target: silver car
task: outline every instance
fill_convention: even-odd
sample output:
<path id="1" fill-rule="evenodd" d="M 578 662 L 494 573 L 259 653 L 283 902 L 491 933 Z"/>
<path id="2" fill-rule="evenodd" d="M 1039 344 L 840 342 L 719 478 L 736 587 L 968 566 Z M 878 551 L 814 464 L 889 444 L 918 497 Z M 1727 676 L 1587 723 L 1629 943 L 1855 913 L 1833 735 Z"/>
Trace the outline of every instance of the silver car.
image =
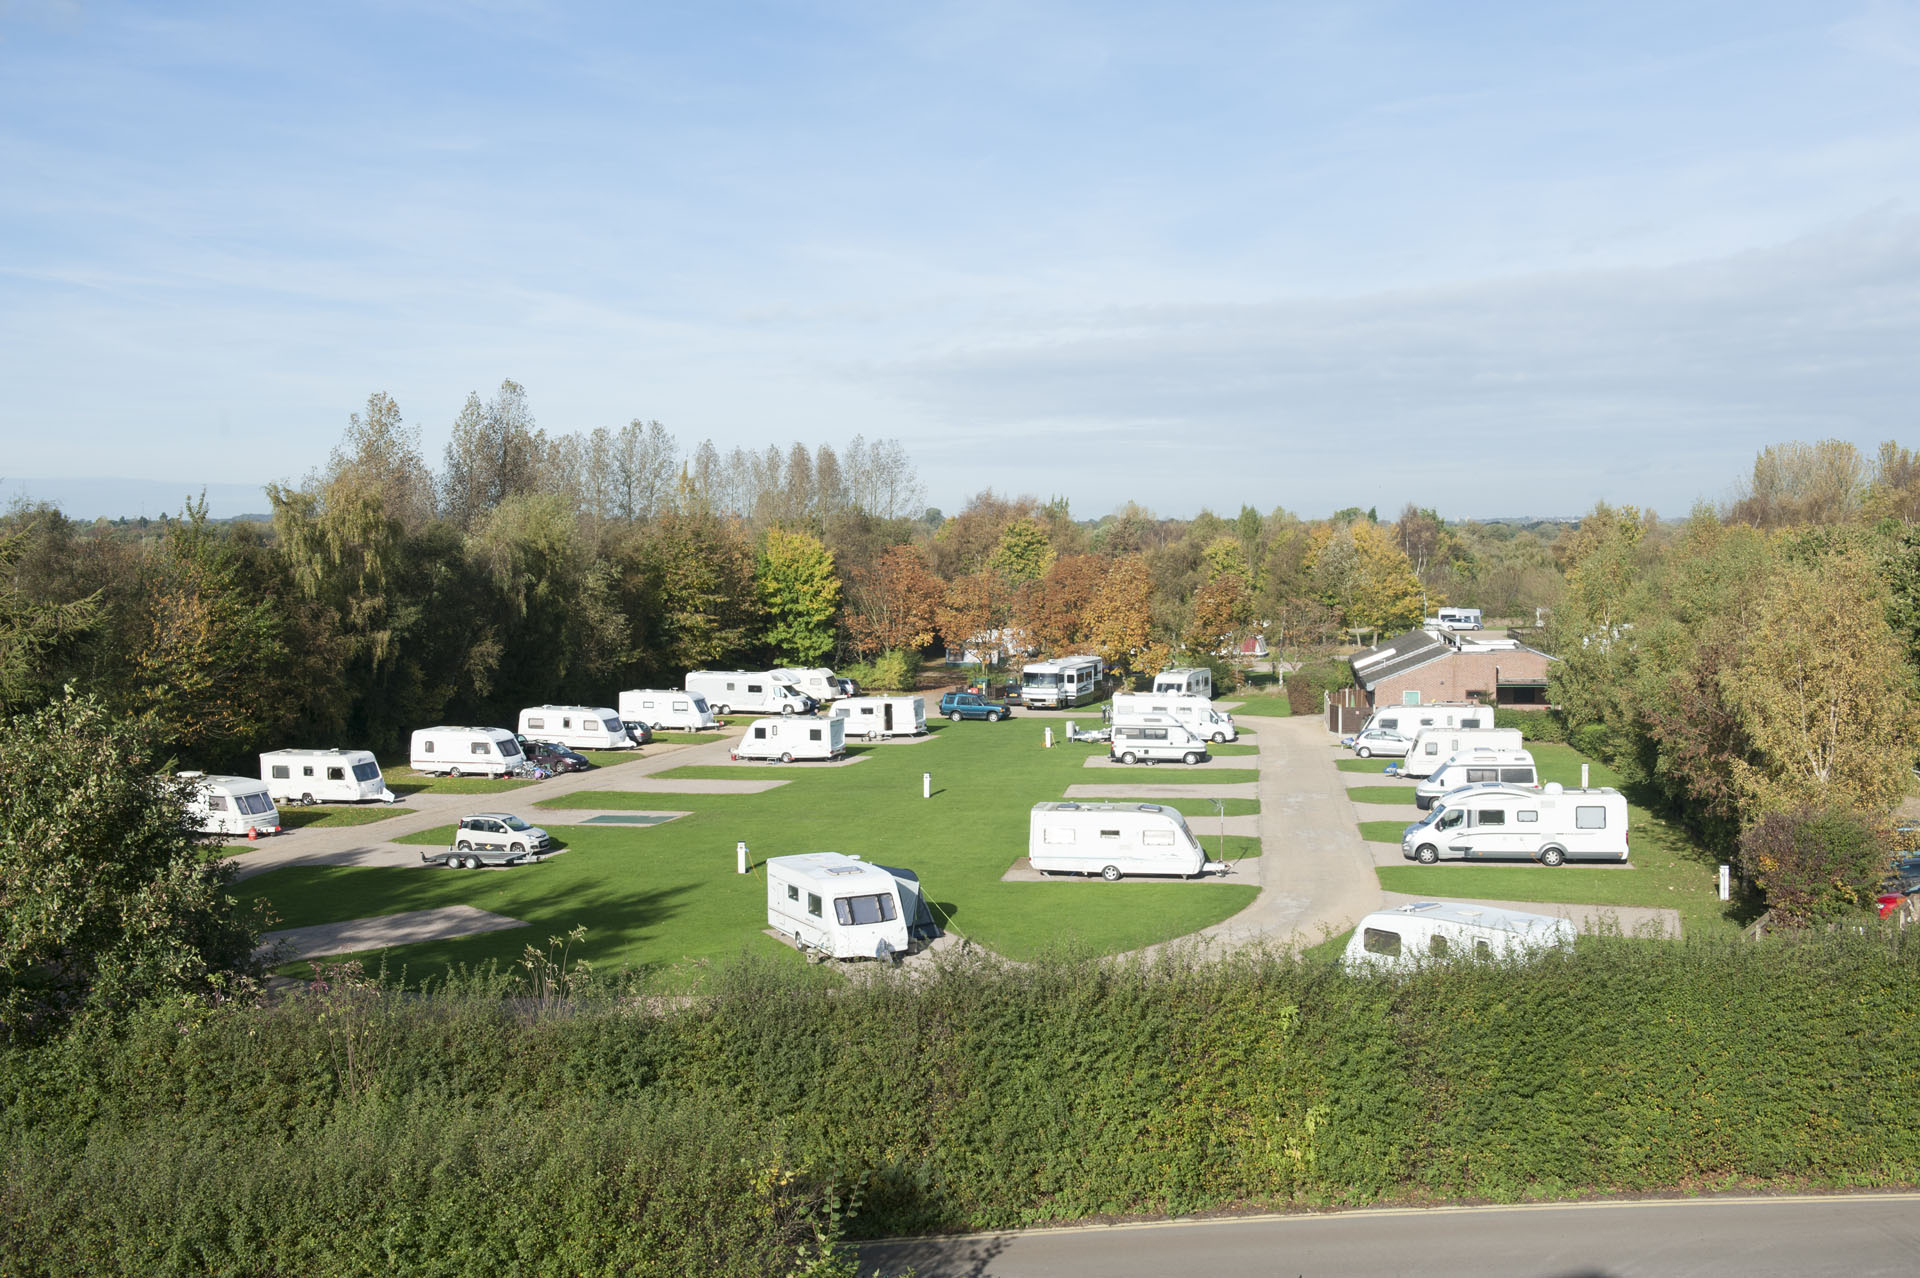
<path id="1" fill-rule="evenodd" d="M 1399 733 L 1383 729 L 1374 729 L 1359 734 L 1352 741 L 1352 748 L 1356 756 L 1363 759 L 1375 756 L 1405 758 L 1412 744 L 1412 739 Z"/>

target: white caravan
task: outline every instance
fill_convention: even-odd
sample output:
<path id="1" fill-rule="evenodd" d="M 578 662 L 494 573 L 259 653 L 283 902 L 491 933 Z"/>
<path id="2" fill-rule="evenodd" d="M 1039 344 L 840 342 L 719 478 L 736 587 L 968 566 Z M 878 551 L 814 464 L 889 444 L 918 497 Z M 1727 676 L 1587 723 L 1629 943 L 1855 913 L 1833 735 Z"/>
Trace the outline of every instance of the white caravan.
<path id="1" fill-rule="evenodd" d="M 1492 728 L 1495 722 L 1492 708 L 1476 702 L 1439 702 L 1423 705 L 1378 707 L 1362 728 L 1362 732 L 1381 730 L 1396 732 L 1410 739 L 1416 736 L 1425 727 Z"/>
<path id="2" fill-rule="evenodd" d="M 846 720 L 848 735 L 870 739 L 894 736 L 918 736 L 927 733 L 925 702 L 921 696 L 870 696 L 849 698 L 839 702 L 833 709 L 833 716 Z"/>
<path id="3" fill-rule="evenodd" d="M 1155 716 L 1158 722 L 1138 720 L 1116 722 L 1112 728 L 1108 757 L 1125 764 L 1179 761 L 1190 765 L 1202 762 L 1209 758 L 1205 741 L 1184 725 L 1176 721 Z"/>
<path id="4" fill-rule="evenodd" d="M 1169 692 L 1184 693 L 1208 699 L 1212 697 L 1212 680 L 1210 668 L 1177 668 L 1163 671 L 1154 676 L 1152 691 L 1157 694 Z"/>
<path id="5" fill-rule="evenodd" d="M 275 802 L 298 802 L 309 805 L 320 802 L 398 801 L 386 785 L 375 757 L 370 751 L 331 749 L 284 749 L 260 754 L 260 775 Z"/>
<path id="6" fill-rule="evenodd" d="M 686 676 L 686 691 L 703 696 L 716 715 L 727 715 L 737 712 L 795 714 L 809 714 L 817 707 L 817 701 L 781 680 L 772 672 L 716 671 L 693 671 Z"/>
<path id="7" fill-rule="evenodd" d="M 1473 750 L 1452 756 L 1416 787 L 1416 806 L 1421 810 L 1428 810 L 1444 795 L 1468 785 L 1494 783 L 1537 788 L 1539 784 L 1535 761 L 1529 750 Z"/>
<path id="8" fill-rule="evenodd" d="M 1428 865 L 1443 859 L 1531 859 L 1550 867 L 1570 861 L 1626 862 L 1629 856 L 1627 803 L 1615 788 L 1567 789 L 1554 782 L 1541 789 L 1502 785 L 1481 785 L 1458 790 L 1442 798 L 1427 818 L 1407 828 L 1402 837 L 1403 857 Z"/>
<path id="9" fill-rule="evenodd" d="M 822 703 L 848 695 L 844 690 L 841 681 L 828 668 L 777 668 L 769 672 L 775 678 Z"/>
<path id="10" fill-rule="evenodd" d="M 1515 751 L 1523 749 L 1522 735 L 1519 729 L 1485 728 L 1479 729 L 1434 727 L 1424 729 L 1415 735 L 1413 743 L 1398 769 L 1399 775 L 1423 778 L 1429 776 L 1449 758 L 1464 751 L 1506 750 Z"/>
<path id="11" fill-rule="evenodd" d="M 571 749 L 607 750 L 631 747 L 632 741 L 615 709 L 604 707 L 544 705 L 522 709 L 519 718 L 519 732 L 530 739 L 561 745 Z"/>
<path id="12" fill-rule="evenodd" d="M 211 775 L 196 771 L 182 771 L 176 775 L 182 781 L 194 783 L 187 798 L 186 811 L 189 827 L 201 833 L 223 835 L 278 834 L 282 829 L 280 817 L 264 782 L 253 778 L 223 775 Z"/>
<path id="13" fill-rule="evenodd" d="M 1024 706 L 1040 708 L 1063 708 L 1095 700 L 1102 686 L 1103 664 L 1097 656 L 1079 655 L 1025 664 L 1022 669 L 1021 699 Z"/>
<path id="14" fill-rule="evenodd" d="M 908 871 L 879 866 L 834 851 L 772 857 L 764 863 L 768 889 L 767 923 L 770 929 L 793 940 L 798 948 L 832 958 L 896 958 L 938 935 L 917 877 Z"/>
<path id="15" fill-rule="evenodd" d="M 1483 628 L 1482 620 L 1483 616 L 1482 610 L 1477 608 L 1465 608 L 1443 607 L 1437 610 L 1435 621 L 1439 627 L 1455 631 L 1479 630 Z"/>
<path id="16" fill-rule="evenodd" d="M 806 759 L 834 759 L 845 754 L 846 720 L 842 718 L 809 716 L 802 718 L 765 718 L 754 720 L 730 754 L 734 760 L 750 759 L 777 760 L 783 763 Z"/>
<path id="17" fill-rule="evenodd" d="M 1210 872 L 1225 873 L 1225 863 L 1209 861 L 1182 814 L 1172 808 L 1155 804 L 1080 803 L 1070 801 L 1036 803 L 1030 811 L 1029 860 L 1032 868 L 1044 874 L 1065 873 L 1100 876 L 1110 882 L 1131 874 L 1191 877 Z"/>
<path id="18" fill-rule="evenodd" d="M 693 731 L 718 728 L 720 724 L 703 696 L 683 691 L 629 690 L 618 693 L 618 710 L 620 719 L 647 723 L 651 727 Z"/>
<path id="19" fill-rule="evenodd" d="M 1183 723 L 1198 736 L 1214 742 L 1231 742 L 1237 738 L 1237 732 L 1231 716 L 1217 709 L 1210 700 L 1196 694 L 1150 693 L 1117 693 L 1113 696 L 1109 716 L 1114 723 L 1152 717 L 1167 717 Z"/>
<path id="20" fill-rule="evenodd" d="M 1354 930 L 1343 957 L 1350 967 L 1392 971 L 1410 970 L 1425 961 L 1465 956 L 1501 960 L 1522 959 L 1572 944 L 1576 934 L 1572 923 L 1566 919 L 1492 907 L 1448 902 L 1418 902 L 1390 910 L 1377 911 L 1364 916 Z"/>
<path id="21" fill-rule="evenodd" d="M 501 777 L 524 764 L 525 757 L 513 733 L 500 728 L 441 726 L 414 731 L 411 738 L 410 765 L 417 771 L 428 775 Z"/>

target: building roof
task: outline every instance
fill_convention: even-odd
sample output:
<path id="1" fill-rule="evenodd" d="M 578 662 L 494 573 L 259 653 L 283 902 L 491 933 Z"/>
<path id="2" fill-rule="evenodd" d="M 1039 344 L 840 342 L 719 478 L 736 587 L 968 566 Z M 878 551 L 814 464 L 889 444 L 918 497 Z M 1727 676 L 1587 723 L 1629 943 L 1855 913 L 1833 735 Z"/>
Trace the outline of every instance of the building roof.
<path id="1" fill-rule="evenodd" d="M 1369 691 L 1383 679 L 1423 666 L 1444 657 L 1452 650 L 1446 641 L 1434 632 L 1414 629 L 1384 643 L 1354 653 L 1349 659 L 1357 683 Z"/>

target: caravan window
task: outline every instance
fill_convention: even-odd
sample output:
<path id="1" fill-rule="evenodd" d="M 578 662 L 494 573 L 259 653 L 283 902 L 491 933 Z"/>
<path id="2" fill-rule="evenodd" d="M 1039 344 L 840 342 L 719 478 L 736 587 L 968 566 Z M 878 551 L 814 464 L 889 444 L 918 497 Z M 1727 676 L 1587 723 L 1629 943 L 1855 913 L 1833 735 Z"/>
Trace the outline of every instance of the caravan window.
<path id="1" fill-rule="evenodd" d="M 1464 812 L 1458 811 L 1453 811 L 1445 813 L 1439 821 L 1436 828 L 1443 830 L 1458 828 L 1464 820 Z"/>
<path id="2" fill-rule="evenodd" d="M 562 728 L 566 730 L 570 730 L 574 727 L 571 715 L 562 718 L 561 723 Z"/>
<path id="3" fill-rule="evenodd" d="M 477 756 L 492 754 L 491 744 L 484 741 L 477 741 L 470 744 L 470 753 Z"/>
<path id="4" fill-rule="evenodd" d="M 1604 806 L 1596 805 L 1583 805 L 1575 808 L 1576 829 L 1606 829 L 1606 811 Z"/>
<path id="5" fill-rule="evenodd" d="M 423 753 L 430 755 L 436 751 L 435 743 L 430 739 L 421 742 L 421 749 Z"/>
<path id="6" fill-rule="evenodd" d="M 1042 842 L 1049 845 L 1060 845 L 1073 844 L 1076 840 L 1076 832 L 1073 828 L 1053 827 L 1043 827 Z"/>
<path id="7" fill-rule="evenodd" d="M 1171 846 L 1174 842 L 1173 831 L 1169 829 L 1149 830 L 1143 832 L 1143 846 Z"/>
<path id="8" fill-rule="evenodd" d="M 1470 783 L 1492 782 L 1498 779 L 1498 769 L 1487 767 L 1489 768 L 1471 768 L 1467 770 L 1466 781 Z"/>
<path id="9" fill-rule="evenodd" d="M 767 731 L 765 727 L 756 726 L 753 730 L 755 739 L 760 740 L 766 739 Z"/>
<path id="10" fill-rule="evenodd" d="M 305 777 L 312 777 L 314 773 L 313 765 L 304 765 L 302 768 L 302 775 Z"/>
<path id="11" fill-rule="evenodd" d="M 1099 837 L 1104 840 L 1118 840 L 1121 832 L 1117 829 L 1101 829 Z"/>
<path id="12" fill-rule="evenodd" d="M 376 762 L 369 760 L 356 763 L 353 767 L 353 777 L 359 781 L 369 781 L 377 779 L 380 775 L 379 767 Z"/>
<path id="13" fill-rule="evenodd" d="M 809 729 L 809 740 L 814 741 L 820 741 L 822 738 L 822 730 L 817 728 Z"/>
<path id="14" fill-rule="evenodd" d="M 1500 809 L 1482 810 L 1476 814 L 1476 827 L 1504 826 L 1506 813 Z"/>
<path id="15" fill-rule="evenodd" d="M 1369 927 L 1364 930 L 1363 939 L 1363 947 L 1367 952 L 1397 958 L 1401 952 L 1401 937 L 1399 933 L 1389 930 Z"/>
<path id="16" fill-rule="evenodd" d="M 531 731 L 544 729 L 544 717 L 528 717 L 526 721 L 528 730 Z"/>
<path id="17" fill-rule="evenodd" d="M 327 770 L 327 779 L 331 781 L 345 781 L 345 769 L 341 767 L 329 767 Z"/>
<path id="18" fill-rule="evenodd" d="M 622 727 L 618 720 L 609 719 L 603 721 L 603 726 L 609 731 L 617 734 L 622 731 Z"/>
<path id="19" fill-rule="evenodd" d="M 1538 810 L 1524 809 L 1517 811 L 1516 818 L 1519 823 L 1537 823 L 1539 818 Z"/>
<path id="20" fill-rule="evenodd" d="M 1435 956 L 1444 956 L 1448 950 L 1447 938 L 1437 933 L 1430 938 L 1429 953 Z"/>
<path id="21" fill-rule="evenodd" d="M 749 684 L 746 690 L 751 694 L 763 692 L 763 685 Z"/>
<path id="22" fill-rule="evenodd" d="M 1500 781 L 1507 783 L 1531 785 L 1536 779 L 1534 769 L 1527 767 L 1514 767 L 1500 769 Z"/>
<path id="23" fill-rule="evenodd" d="M 800 894 L 796 885 L 786 884 L 787 899 L 791 901 L 798 901 Z"/>
<path id="24" fill-rule="evenodd" d="M 503 757 L 511 757 L 521 754 L 518 742 L 510 738 L 500 743 L 500 752 Z"/>
<path id="25" fill-rule="evenodd" d="M 807 913 L 818 918 L 822 915 L 822 898 L 816 894 L 808 893 L 807 898 Z"/>
<path id="26" fill-rule="evenodd" d="M 207 805 L 210 811 L 223 812 L 228 811 L 228 803 L 225 796 L 214 794 L 208 796 Z"/>
<path id="27" fill-rule="evenodd" d="M 262 793 L 237 796 L 237 804 L 243 812 L 252 815 L 264 814 L 272 810 L 272 803 L 268 796 Z"/>
<path id="28" fill-rule="evenodd" d="M 1386 730 L 1397 730 L 1398 723 L 1397 719 L 1381 719 L 1379 722 L 1379 728 Z"/>
<path id="29" fill-rule="evenodd" d="M 896 916 L 892 894 L 878 894 L 835 899 L 837 921 L 843 926 L 862 925 L 893 921 Z"/>
<path id="30" fill-rule="evenodd" d="M 271 774 L 274 779 L 290 779 L 290 768 L 286 765 L 272 765 L 271 770 Z"/>

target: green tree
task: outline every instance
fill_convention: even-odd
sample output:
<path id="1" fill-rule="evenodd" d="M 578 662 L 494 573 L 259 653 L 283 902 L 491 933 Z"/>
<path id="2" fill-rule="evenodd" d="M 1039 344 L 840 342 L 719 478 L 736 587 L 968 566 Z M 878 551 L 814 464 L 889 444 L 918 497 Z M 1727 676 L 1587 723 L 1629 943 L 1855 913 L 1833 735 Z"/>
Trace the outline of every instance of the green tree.
<path id="1" fill-rule="evenodd" d="M 1873 823 L 1843 805 L 1831 803 L 1768 813 L 1752 826 L 1740 839 L 1738 858 L 1743 876 L 1752 879 L 1763 893 L 1777 926 L 1802 927 L 1859 913 L 1874 901 L 1875 889 L 1887 865 L 1887 840 Z"/>
<path id="2" fill-rule="evenodd" d="M 1055 552 L 1045 530 L 1033 516 L 1023 516 L 1006 525 L 988 559 L 988 567 L 999 575 L 1009 587 L 1015 588 L 1043 577 L 1054 561 Z"/>
<path id="3" fill-rule="evenodd" d="M 766 639 L 781 660 L 801 667 L 814 664 L 833 650 L 834 620 L 839 604 L 841 590 L 831 555 L 819 539 L 809 533 L 769 529 L 757 561 L 755 580 L 759 600 L 767 618 Z"/>
<path id="4" fill-rule="evenodd" d="M 46 691 L 41 655 L 60 641 L 92 629 L 99 619 L 98 592 L 76 601 L 58 602 L 29 599 L 21 589 L 16 568 L 27 548 L 31 528 L 0 531 L 0 713 L 37 701 Z"/>

